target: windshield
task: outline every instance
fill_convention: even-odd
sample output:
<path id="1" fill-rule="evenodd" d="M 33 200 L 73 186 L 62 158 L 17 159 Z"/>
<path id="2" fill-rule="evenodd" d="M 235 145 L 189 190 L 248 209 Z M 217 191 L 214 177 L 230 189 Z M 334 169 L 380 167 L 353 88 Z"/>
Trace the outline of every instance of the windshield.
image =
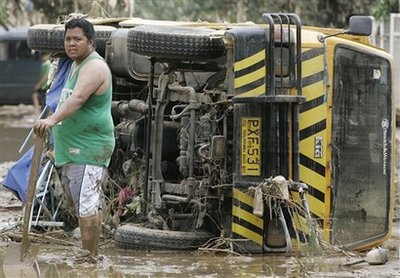
<path id="1" fill-rule="evenodd" d="M 388 228 L 388 221 L 390 190 L 391 162 L 391 101 L 390 66 L 389 62 L 381 57 L 365 53 L 352 49 L 339 46 L 335 50 L 333 101 L 333 136 L 332 140 L 333 164 L 333 212 L 332 217 L 333 243 L 344 245 L 367 240 L 372 237 L 385 234 Z"/>

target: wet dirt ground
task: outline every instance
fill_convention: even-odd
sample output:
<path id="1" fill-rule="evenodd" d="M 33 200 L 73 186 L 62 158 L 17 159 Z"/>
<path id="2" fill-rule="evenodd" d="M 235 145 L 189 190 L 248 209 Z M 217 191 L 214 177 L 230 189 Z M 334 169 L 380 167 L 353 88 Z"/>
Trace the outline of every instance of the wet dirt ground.
<path id="1" fill-rule="evenodd" d="M 70 238 L 71 243 L 77 245 L 47 244 L 40 244 L 37 262 L 34 267 L 20 269 L 14 265 L 3 265 L 9 243 L 3 235 L 5 230 L 19 223 L 22 215 L 20 202 L 6 188 L 0 187 L 0 277 L 119 277 L 286 277 L 400 277 L 400 261 L 399 257 L 400 233 L 400 221 L 394 222 L 392 237 L 388 242 L 384 243 L 382 247 L 388 249 L 388 262 L 383 265 L 370 265 L 366 262 L 350 266 L 343 266 L 344 263 L 351 262 L 364 257 L 365 253 L 328 253 L 316 255 L 310 254 L 299 256 L 239 256 L 222 253 L 213 253 L 198 251 L 185 252 L 159 251 L 129 251 L 116 248 L 112 241 L 102 243 L 100 250 L 100 259 L 96 265 L 85 263 L 76 264 L 73 259 L 79 252 L 79 240 Z M 19 158 L 18 150 L 27 135 L 34 119 L 32 106 L 21 105 L 10 107 L 0 107 L 0 179 L 3 180 L 4 176 L 15 160 Z"/>

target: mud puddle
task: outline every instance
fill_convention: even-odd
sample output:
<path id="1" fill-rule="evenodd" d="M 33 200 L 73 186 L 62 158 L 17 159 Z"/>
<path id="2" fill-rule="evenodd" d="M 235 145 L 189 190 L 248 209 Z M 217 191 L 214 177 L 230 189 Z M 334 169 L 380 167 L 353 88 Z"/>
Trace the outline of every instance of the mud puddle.
<path id="1" fill-rule="evenodd" d="M 400 265 L 394 256 L 394 252 L 389 252 L 389 264 L 372 266 L 365 263 L 350 267 L 341 266 L 342 263 L 357 259 L 344 256 L 316 256 L 312 257 L 306 256 L 296 257 L 274 256 L 238 256 L 222 254 L 214 254 L 197 251 L 181 251 L 177 252 L 169 251 L 162 252 L 152 251 L 132 251 L 117 249 L 112 243 L 101 248 L 98 264 L 78 263 L 73 262 L 79 252 L 79 247 L 68 247 L 57 245 L 41 245 L 36 266 L 31 270 L 22 271 L 14 266 L 2 268 L 4 277 L 40 277 L 58 278 L 65 277 L 200 277 L 307 277 L 400 277 Z M 0 249 L 0 257 L 4 258 L 6 251 L 6 244 L 2 243 Z"/>
<path id="2" fill-rule="evenodd" d="M 41 245 L 38 260 L 38 264 L 34 267 L 37 277 L 305 277 L 310 276 L 314 277 L 319 273 L 324 273 L 324 277 L 333 277 L 341 270 L 333 261 L 329 262 L 320 261 L 317 257 L 303 263 L 300 258 L 277 256 L 241 256 L 215 255 L 197 251 L 161 252 L 130 251 L 118 249 L 111 244 L 101 249 L 101 254 L 97 265 L 85 263 L 78 264 L 73 261 L 79 251 L 77 247 L 66 247 L 50 245 Z M 33 274 L 27 270 L 21 272 L 18 268 L 12 266 L 3 268 L 4 277 L 19 277 L 14 275 Z M 7 248 L 3 245 L 0 249 L 0 256 L 4 257 Z"/>

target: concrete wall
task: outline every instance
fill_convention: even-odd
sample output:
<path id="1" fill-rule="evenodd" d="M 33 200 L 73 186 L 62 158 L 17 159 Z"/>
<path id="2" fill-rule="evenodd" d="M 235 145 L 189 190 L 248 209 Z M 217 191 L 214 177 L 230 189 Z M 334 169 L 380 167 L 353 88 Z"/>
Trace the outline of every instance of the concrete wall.
<path id="1" fill-rule="evenodd" d="M 397 86 L 400 86 L 400 13 L 392 13 L 387 19 L 383 21 L 375 21 L 373 31 L 373 33 L 371 37 L 372 41 L 375 45 L 384 49 L 392 55 L 394 56 L 395 62 L 395 75 Z M 400 107 L 400 95 L 397 95 L 397 103 Z M 400 90 L 398 88 L 397 91 L 400 94 Z"/>

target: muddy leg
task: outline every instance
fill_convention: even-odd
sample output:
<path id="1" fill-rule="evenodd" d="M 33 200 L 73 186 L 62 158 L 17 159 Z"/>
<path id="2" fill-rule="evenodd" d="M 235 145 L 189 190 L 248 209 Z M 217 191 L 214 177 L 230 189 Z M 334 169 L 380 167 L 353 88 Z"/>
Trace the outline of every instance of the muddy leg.
<path id="1" fill-rule="evenodd" d="M 81 233 L 82 247 L 84 249 L 89 250 L 92 256 L 97 256 L 98 254 L 99 237 L 100 225 L 100 214 L 98 214 L 89 217 L 79 218 L 79 224 Z"/>

